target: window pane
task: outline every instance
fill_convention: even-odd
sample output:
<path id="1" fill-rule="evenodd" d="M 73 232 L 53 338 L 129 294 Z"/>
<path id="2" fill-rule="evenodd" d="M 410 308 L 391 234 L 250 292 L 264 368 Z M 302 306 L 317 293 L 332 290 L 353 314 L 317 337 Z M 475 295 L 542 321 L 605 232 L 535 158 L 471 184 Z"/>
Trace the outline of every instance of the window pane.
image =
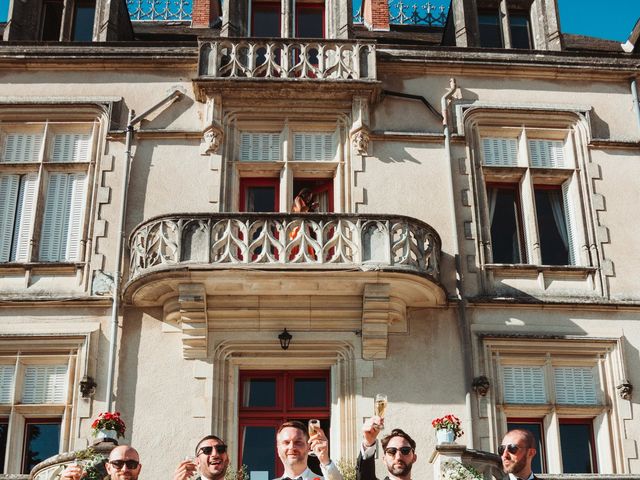
<path id="1" fill-rule="evenodd" d="M 480 39 L 480 43 L 481 47 L 498 48 L 504 47 L 503 46 L 500 23 L 498 12 L 485 12 L 478 15 Z"/>
<path id="2" fill-rule="evenodd" d="M 276 379 L 253 379 L 246 379 L 243 384 L 243 407 L 276 407 Z"/>
<path id="3" fill-rule="evenodd" d="M 556 398 L 556 403 L 561 404 L 584 405 L 594 405 L 599 404 L 597 392 L 597 381 L 592 368 L 584 367 L 555 367 L 554 371 Z"/>
<path id="4" fill-rule="evenodd" d="M 26 404 L 43 404 L 48 403 L 59 404 L 65 402 L 67 381 L 67 365 L 32 365 L 25 368 L 23 389 L 22 396 L 22 402 Z"/>
<path id="5" fill-rule="evenodd" d="M 502 369 L 503 377 L 504 399 L 505 403 L 522 404 L 544 404 L 547 400 L 543 367 L 533 366 L 504 366 Z"/>
<path id="6" fill-rule="evenodd" d="M 0 404 L 11 404 L 13 401 L 13 392 L 15 365 L 0 365 Z M 0 473 L 3 471 L 0 469 Z"/>
<path id="7" fill-rule="evenodd" d="M 319 379 L 294 379 L 294 406 L 303 408 L 306 407 L 323 407 L 327 406 L 327 380 L 323 378 Z"/>
<path id="8" fill-rule="evenodd" d="M 269 426 L 247 426 L 243 428 L 242 463 L 247 466 L 250 476 L 250 480 L 269 480 L 276 477 L 275 468 L 275 446 L 276 428 Z"/>
<path id="9" fill-rule="evenodd" d="M 60 422 L 55 422 L 40 423 L 37 421 L 27 421 L 25 428 L 25 448 L 22 473 L 28 473 L 35 465 L 48 458 L 59 453 L 60 427 Z"/>
<path id="10" fill-rule="evenodd" d="M 517 49 L 531 49 L 531 40 L 528 15 L 524 14 L 519 14 L 510 14 L 509 17 L 511 40 L 511 47 Z"/>
<path id="11" fill-rule="evenodd" d="M 491 236 L 493 259 L 493 263 L 503 263 L 510 264 L 523 263 L 523 258 L 521 244 L 520 240 L 521 236 L 519 225 L 520 225 L 520 213 L 518 207 L 517 189 L 492 188 L 488 190 L 489 200 L 489 212 L 491 224 Z"/>
<path id="12" fill-rule="evenodd" d="M 252 4 L 252 37 L 280 37 L 280 3 L 262 2 L 254 2 Z"/>
<path id="13" fill-rule="evenodd" d="M 44 5 L 44 6 L 42 40 L 47 41 L 58 41 L 60 38 L 60 31 L 62 22 L 63 6 L 63 1 L 48 1 Z"/>
<path id="14" fill-rule="evenodd" d="M 73 41 L 92 41 L 95 12 L 95 6 L 90 4 L 81 4 L 76 7 L 76 9 L 73 27 Z"/>
<path id="15" fill-rule="evenodd" d="M 563 466 L 563 473 L 596 473 L 593 455 L 593 433 L 591 423 L 566 423 L 560 422 L 560 438 Z"/>
<path id="16" fill-rule="evenodd" d="M 296 36 L 299 38 L 324 38 L 323 12 L 322 5 L 310 5 L 298 4 L 296 7 Z"/>
<path id="17" fill-rule="evenodd" d="M 276 212 L 275 203 L 276 205 L 275 191 L 275 187 L 249 187 L 247 190 L 247 199 L 246 212 Z"/>
<path id="18" fill-rule="evenodd" d="M 533 459 L 531 464 L 533 473 L 545 473 L 546 469 L 543 470 L 542 466 L 545 455 L 545 451 L 543 442 L 542 427 L 541 423 L 530 423 L 508 422 L 507 425 L 507 430 L 521 429 L 530 431 L 534 436 L 536 440 L 536 446 L 537 454 Z"/>
<path id="19" fill-rule="evenodd" d="M 4 472 L 5 462 L 5 454 L 7 441 L 8 429 L 8 419 L 0 419 L 0 473 Z"/>
<path id="20" fill-rule="evenodd" d="M 534 187 L 535 192 L 536 214 L 542 261 L 543 265 L 569 265 L 569 243 L 566 220 L 561 189 L 557 188 L 550 189 L 546 188 Z"/>

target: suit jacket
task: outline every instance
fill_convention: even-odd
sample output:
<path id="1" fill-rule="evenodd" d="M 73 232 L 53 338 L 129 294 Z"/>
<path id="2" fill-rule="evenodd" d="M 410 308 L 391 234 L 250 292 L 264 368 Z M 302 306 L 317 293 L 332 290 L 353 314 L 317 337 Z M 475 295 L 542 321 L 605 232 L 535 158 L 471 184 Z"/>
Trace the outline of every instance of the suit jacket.
<path id="1" fill-rule="evenodd" d="M 375 457 L 371 456 L 367 458 L 363 458 L 362 453 L 360 453 L 357 460 L 356 469 L 356 480 L 377 480 L 375 472 Z M 389 480 L 389 476 L 385 476 L 384 480 Z"/>

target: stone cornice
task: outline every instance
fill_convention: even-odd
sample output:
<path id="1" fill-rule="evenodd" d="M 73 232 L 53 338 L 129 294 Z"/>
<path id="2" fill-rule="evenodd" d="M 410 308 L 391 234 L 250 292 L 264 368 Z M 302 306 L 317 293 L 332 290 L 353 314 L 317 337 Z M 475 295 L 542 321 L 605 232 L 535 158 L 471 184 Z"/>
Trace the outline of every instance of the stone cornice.
<path id="1" fill-rule="evenodd" d="M 166 68 L 174 70 L 178 67 L 189 69 L 197 69 L 198 53 L 197 45 L 189 42 L 176 43 L 118 42 L 87 44 L 74 44 L 66 43 L 44 44 L 42 42 L 18 43 L 7 42 L 0 44 L 0 66 L 30 69 L 37 67 L 45 69 L 78 70 L 133 69 L 137 70 Z"/>
<path id="2" fill-rule="evenodd" d="M 377 52 L 378 74 L 400 71 L 406 74 L 422 73 L 432 75 L 444 74 L 448 75 L 467 74 L 495 76 L 510 76 L 556 78 L 574 78 L 579 74 L 581 80 L 592 80 L 596 79 L 609 80 L 613 77 L 636 77 L 640 71 L 640 57 L 623 54 L 605 53 L 584 53 L 541 51 L 523 53 L 518 51 L 510 50 L 476 49 L 437 47 L 399 47 L 387 45 L 378 45 Z"/>

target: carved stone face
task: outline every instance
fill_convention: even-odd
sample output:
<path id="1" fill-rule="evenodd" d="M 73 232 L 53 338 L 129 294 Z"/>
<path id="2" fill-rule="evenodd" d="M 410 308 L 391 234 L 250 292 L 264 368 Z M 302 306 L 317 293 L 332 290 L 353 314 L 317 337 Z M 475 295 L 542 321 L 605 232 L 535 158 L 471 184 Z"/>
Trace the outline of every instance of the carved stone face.
<path id="1" fill-rule="evenodd" d="M 211 127 L 205 131 L 203 135 L 203 139 L 205 146 L 206 153 L 217 153 L 221 145 L 222 141 L 222 133 L 219 129 Z"/>
<path id="2" fill-rule="evenodd" d="M 366 155 L 368 151 L 369 137 L 368 133 L 363 130 L 359 130 L 361 131 L 356 132 L 352 139 L 353 145 L 359 155 Z"/>

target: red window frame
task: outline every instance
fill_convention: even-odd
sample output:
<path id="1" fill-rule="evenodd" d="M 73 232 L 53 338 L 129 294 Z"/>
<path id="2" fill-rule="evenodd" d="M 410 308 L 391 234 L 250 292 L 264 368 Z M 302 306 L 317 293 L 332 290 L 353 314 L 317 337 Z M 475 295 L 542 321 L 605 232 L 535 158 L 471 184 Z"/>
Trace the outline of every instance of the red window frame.
<path id="1" fill-rule="evenodd" d="M 241 370 L 239 378 L 239 429 L 238 433 L 239 449 L 238 468 L 242 463 L 243 454 L 242 450 L 244 442 L 243 433 L 244 426 L 273 426 L 277 427 L 282 423 L 288 420 L 302 420 L 310 418 L 317 418 L 328 422 L 330 418 L 331 400 L 330 383 L 330 370 Z M 253 378 L 273 378 L 276 382 L 276 407 L 244 407 L 244 381 Z M 294 407 L 294 383 L 296 379 L 325 379 L 327 387 L 326 392 L 325 407 Z M 276 460 L 276 475 L 281 476 L 284 470 L 281 462 Z M 274 454 L 277 459 L 276 441 L 274 437 Z"/>
<path id="2" fill-rule="evenodd" d="M 282 32 L 281 15 L 281 3 L 277 2 L 261 1 L 253 0 L 251 4 L 251 35 L 252 37 L 256 36 L 254 32 L 255 32 L 255 15 L 256 11 L 260 12 L 265 12 L 274 11 L 278 12 L 278 32 Z M 280 37 L 282 33 L 280 33 L 275 37 Z"/>
<path id="3" fill-rule="evenodd" d="M 590 442 L 589 442 L 592 461 L 593 470 L 592 474 L 597 474 L 598 472 L 597 454 L 596 449 L 596 445 L 593 422 L 593 418 L 560 418 L 558 422 L 560 428 L 563 425 L 585 425 L 589 427 Z M 561 450 L 563 445 L 560 445 Z"/>
<path id="4" fill-rule="evenodd" d="M 252 187 L 274 187 L 275 202 L 274 207 L 275 212 L 279 211 L 279 178 L 240 178 L 239 212 L 248 212 L 246 203 L 248 198 L 247 193 L 248 189 Z"/>
<path id="5" fill-rule="evenodd" d="M 62 418 L 58 417 L 35 417 L 31 418 L 26 418 L 24 423 L 23 432 L 23 442 L 21 466 L 21 473 L 29 473 L 26 469 L 28 461 L 26 456 L 28 451 L 28 438 L 27 433 L 29 425 L 38 424 L 56 424 L 60 426 L 60 435 L 62 435 Z M 59 436 L 58 441 L 58 450 L 60 450 L 61 443 L 61 439 Z"/>
<path id="6" fill-rule="evenodd" d="M 295 6 L 296 15 L 295 20 L 295 33 L 297 38 L 300 38 L 299 25 L 300 25 L 299 14 L 301 10 L 316 10 L 321 12 L 322 22 L 322 37 L 320 38 L 325 38 L 326 34 L 325 27 L 325 6 L 324 2 L 320 3 L 297 2 Z"/>
<path id="7" fill-rule="evenodd" d="M 296 178 L 294 180 L 294 190 L 292 193 L 292 201 L 301 189 L 305 187 L 310 189 L 314 195 L 327 192 L 328 197 L 327 213 L 334 212 L 333 180 L 333 178 L 324 178 L 320 179 L 316 178 Z"/>

